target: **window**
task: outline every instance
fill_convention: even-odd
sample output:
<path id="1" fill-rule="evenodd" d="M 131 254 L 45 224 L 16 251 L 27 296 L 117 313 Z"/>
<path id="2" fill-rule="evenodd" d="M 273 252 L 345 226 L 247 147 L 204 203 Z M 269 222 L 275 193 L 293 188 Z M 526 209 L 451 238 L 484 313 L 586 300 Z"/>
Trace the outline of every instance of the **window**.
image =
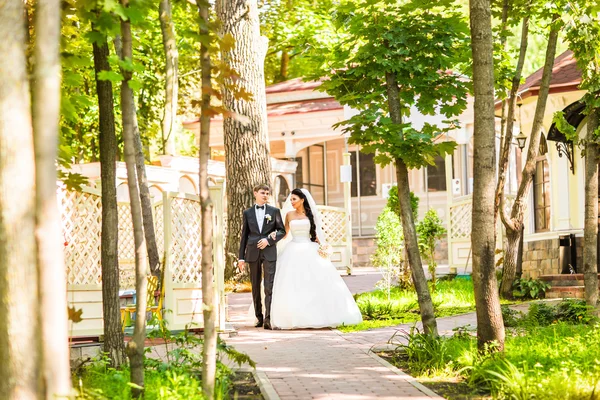
<path id="1" fill-rule="evenodd" d="M 324 164 L 325 160 L 324 155 L 324 145 L 317 144 L 308 147 L 300 152 L 296 160 L 298 164 L 296 172 L 296 187 L 300 188 L 304 188 L 311 192 L 311 194 L 317 204 L 325 204 L 325 187 Z"/>
<path id="2" fill-rule="evenodd" d="M 350 152 L 351 156 L 352 173 L 351 194 L 352 197 L 358 197 L 358 186 L 360 183 L 360 197 L 371 196 L 377 196 L 377 186 L 376 167 L 374 161 L 374 154 L 366 154 L 359 152 L 358 168 L 360 169 L 360 174 L 357 179 L 357 160 L 356 151 Z"/>
<path id="3" fill-rule="evenodd" d="M 534 207 L 535 229 L 536 232 L 547 231 L 550 227 L 550 191 L 549 182 L 550 184 L 548 163 L 545 157 L 536 161 L 536 169 L 534 179 Z"/>
<path id="4" fill-rule="evenodd" d="M 445 161 L 444 157 L 436 156 L 435 165 L 427 165 L 427 191 L 429 192 L 446 191 Z"/>

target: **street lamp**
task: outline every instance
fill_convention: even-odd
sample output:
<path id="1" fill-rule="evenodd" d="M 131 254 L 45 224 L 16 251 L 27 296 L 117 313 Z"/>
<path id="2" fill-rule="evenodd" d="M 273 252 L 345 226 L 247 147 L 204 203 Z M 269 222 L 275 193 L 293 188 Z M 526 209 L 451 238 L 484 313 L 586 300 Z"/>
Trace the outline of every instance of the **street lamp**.
<path id="1" fill-rule="evenodd" d="M 518 134 L 515 138 L 517 142 L 518 146 L 521 151 L 524 149 L 526 143 L 527 137 L 527 136 L 522 133 L 524 132 L 519 132 L 519 136 Z"/>
<path id="2" fill-rule="evenodd" d="M 519 116 L 518 114 L 519 120 L 519 134 L 515 138 L 517 142 L 518 146 L 521 151 L 524 149 L 526 143 L 527 137 L 528 136 L 524 135 L 521 129 L 522 123 L 521 115 L 521 111 L 522 103 L 518 103 L 520 104 L 517 104 L 519 108 Z"/>

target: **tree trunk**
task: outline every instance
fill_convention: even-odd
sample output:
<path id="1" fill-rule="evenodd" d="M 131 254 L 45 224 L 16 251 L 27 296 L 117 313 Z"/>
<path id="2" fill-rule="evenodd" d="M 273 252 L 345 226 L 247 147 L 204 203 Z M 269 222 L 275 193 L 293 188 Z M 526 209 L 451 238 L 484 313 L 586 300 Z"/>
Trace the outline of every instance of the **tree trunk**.
<path id="1" fill-rule="evenodd" d="M 68 339 L 67 292 L 67 282 L 63 251 L 61 217 L 57 203 L 56 190 L 57 173 L 55 164 L 59 137 L 60 104 L 61 92 L 60 33 L 61 16 L 59 0 L 38 2 L 35 11 L 35 24 L 36 40 L 34 50 L 32 103 L 35 152 L 36 200 L 36 232 L 39 281 L 39 294 L 42 347 L 42 385 L 47 399 L 66 398 L 72 393 Z"/>
<path id="2" fill-rule="evenodd" d="M 471 41 L 473 64 L 474 106 L 474 184 L 472 202 L 473 206 L 472 217 L 472 231 L 473 279 L 476 305 L 478 344 L 479 349 L 483 350 L 486 344 L 496 342 L 499 351 L 503 350 L 505 334 L 500 306 L 495 270 L 495 242 L 494 199 L 495 177 L 494 67 L 493 62 L 493 41 L 491 21 L 491 9 L 489 0 L 470 0 Z"/>
<path id="3" fill-rule="evenodd" d="M 290 58 L 289 54 L 287 50 L 283 50 L 281 55 L 280 68 L 280 72 L 278 80 L 279 82 L 286 81 L 288 78 L 288 70 Z"/>
<path id="4" fill-rule="evenodd" d="M 150 270 L 151 274 L 157 277 L 161 277 L 160 268 L 160 257 L 157 246 L 152 211 L 152 201 L 150 195 L 147 175 L 145 168 L 145 161 L 144 150 L 137 120 L 137 113 L 134 99 L 132 99 L 133 114 L 132 118 L 136 156 L 136 169 L 142 212 L 142 217 Z M 122 59 L 123 45 L 119 36 L 114 38 L 115 51 Z"/>
<path id="5" fill-rule="evenodd" d="M 213 224 L 213 205 L 210 195 L 209 188 L 208 163 L 210 156 L 209 140 L 210 134 L 211 105 L 210 105 L 212 89 L 211 78 L 211 58 L 208 45 L 205 41 L 201 41 L 201 62 L 202 78 L 199 157 L 199 191 L 201 203 L 201 219 L 202 253 L 201 261 L 202 271 L 202 289 L 204 330 L 202 380 L 204 396 L 209 399 L 214 398 L 216 369 L 217 333 L 215 327 L 216 316 L 215 311 L 215 294 L 213 284 L 213 251 L 212 246 Z M 199 3 L 200 25 L 200 37 L 210 40 L 208 28 L 209 18 L 209 3 Z"/>
<path id="6" fill-rule="evenodd" d="M 0 398 L 9 400 L 16 399 L 36 399 L 41 397 L 40 378 L 41 369 L 40 346 L 41 334 L 39 324 L 38 282 L 35 233 L 35 165 L 30 96 L 25 48 L 26 42 L 24 3 L 19 0 L 8 0 L 0 3 L 0 13 L 2 20 L 0 27 L 0 80 L 0 179 L 0 361 Z"/>
<path id="7" fill-rule="evenodd" d="M 227 226 L 225 279 L 232 278 L 235 273 L 242 222 L 242 212 L 254 202 L 253 187 L 259 184 L 271 185 L 271 172 L 269 140 L 268 136 L 264 74 L 264 60 L 268 44 L 266 38 L 260 36 L 257 0 L 235 1 L 217 0 L 216 5 L 217 17 L 222 23 L 222 33 L 232 35 L 235 40 L 235 47 L 230 51 L 222 54 L 223 60 L 237 72 L 239 79 L 234 85 L 252 94 L 252 100 L 237 98 L 234 92 L 227 86 L 222 87 L 223 104 L 227 110 L 248 118 L 248 124 L 230 116 L 224 118 L 224 144 L 226 156 L 227 200 Z"/>
<path id="8" fill-rule="evenodd" d="M 134 231 L 136 280 L 136 318 L 133 336 L 127 345 L 127 354 L 130 360 L 131 382 L 138 387 L 132 387 L 132 397 L 137 398 L 143 396 L 144 388 L 144 348 L 147 302 L 147 295 L 146 246 L 142 216 L 142 212 L 136 167 L 136 158 L 137 154 L 135 134 L 135 109 L 133 92 L 128 84 L 132 77 L 132 72 L 122 69 L 123 80 L 121 87 L 121 104 L 125 159 L 127 172 L 131 211 Z M 132 44 L 131 25 L 129 20 L 121 20 L 122 48 L 122 60 L 132 60 Z M 126 9 L 128 6 L 128 0 L 122 0 L 122 4 Z"/>
<path id="9" fill-rule="evenodd" d="M 530 136 L 530 140 L 526 163 L 523 170 L 522 177 L 516 197 L 511 212 L 510 220 L 506 215 L 506 211 L 502 208 L 503 200 L 501 200 L 500 213 L 503 222 L 506 227 L 507 231 L 515 231 L 515 234 L 520 235 L 522 231 L 524 216 L 526 210 L 529 191 L 536 167 L 536 159 L 538 155 L 540 139 L 542 134 L 543 123 L 550 84 L 556 51 L 559 29 L 554 23 L 549 35 L 544 68 Z M 507 244 L 504 261 L 506 265 L 516 266 L 515 268 L 505 269 L 503 275 L 500 291 L 501 296 L 505 298 L 512 298 L 512 287 L 515 277 L 518 252 L 518 240 Z M 507 248 L 509 244 L 515 246 L 514 250 Z M 513 259 L 508 259 L 509 255 Z"/>
<path id="10" fill-rule="evenodd" d="M 178 52 L 177 48 L 175 28 L 172 17 L 170 0 L 161 0 L 159 6 L 159 16 L 161 27 L 166 62 L 165 67 L 165 102 L 164 113 L 162 123 L 162 153 L 172 155 L 176 153 L 175 142 L 174 122 L 177 115 L 178 89 Z"/>
<path id="11" fill-rule="evenodd" d="M 408 170 L 406 165 L 402 159 L 395 159 L 396 168 L 398 196 L 401 212 L 401 219 L 408 259 L 412 273 L 413 282 L 417 293 L 423 327 L 426 334 L 438 335 L 433 305 L 426 278 L 423 268 L 419 250 L 417 237 L 410 198 L 410 192 Z M 391 119 L 396 124 L 402 124 L 401 106 L 398 87 L 395 73 L 386 73 L 386 82 L 388 98 L 388 105 Z"/>
<path id="12" fill-rule="evenodd" d="M 589 114 L 587 126 L 587 138 L 585 160 L 585 216 L 584 233 L 583 265 L 585 293 L 585 299 L 587 304 L 595 308 L 598 306 L 598 281 L 597 256 L 598 214 L 598 159 L 600 155 L 598 143 L 592 139 L 593 133 L 598 126 L 599 110 L 595 109 Z"/>
<path id="13" fill-rule="evenodd" d="M 112 367 L 119 368 L 124 361 L 125 350 L 120 313 L 118 252 L 118 212 L 116 188 L 116 158 L 118 151 L 115 128 L 114 106 L 112 82 L 98 79 L 98 74 L 102 71 L 110 71 L 109 56 L 109 49 L 106 39 L 101 43 L 93 42 L 93 50 L 97 92 L 99 108 L 99 138 L 100 154 L 102 207 L 101 250 L 102 288 L 104 331 L 104 340 L 103 351 L 108 354 Z"/>
<path id="14" fill-rule="evenodd" d="M 506 172 L 508 165 L 509 157 L 512 144 L 515 115 L 515 109 L 518 90 L 521 82 L 521 77 L 528 45 L 529 18 L 527 15 L 523 20 L 522 25 L 521 40 L 518 60 L 516 69 L 511 83 L 511 87 L 508 102 L 508 113 L 506 117 L 506 128 L 504 132 L 501 148 L 499 163 L 498 180 L 496 188 L 494 215 L 494 220 L 497 220 L 499 208 L 501 202 L 500 198 L 504 195 L 504 188 L 506 180 Z"/>
<path id="15" fill-rule="evenodd" d="M 154 226 L 152 210 L 152 200 L 150 195 L 147 176 L 145 166 L 145 161 L 135 108 L 135 104 L 132 96 L 133 113 L 132 117 L 133 121 L 134 136 L 134 140 L 136 148 L 136 170 L 139 188 L 139 192 L 141 203 L 143 227 L 147 248 L 150 271 L 154 276 L 159 277 L 161 276 L 160 270 L 161 266 L 160 257 L 158 251 Z"/>

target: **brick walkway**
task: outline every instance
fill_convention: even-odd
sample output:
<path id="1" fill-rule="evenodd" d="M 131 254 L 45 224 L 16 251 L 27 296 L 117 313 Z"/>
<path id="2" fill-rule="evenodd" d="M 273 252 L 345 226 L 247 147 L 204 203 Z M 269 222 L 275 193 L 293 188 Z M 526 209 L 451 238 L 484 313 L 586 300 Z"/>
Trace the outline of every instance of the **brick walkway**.
<path id="1" fill-rule="evenodd" d="M 230 319 L 238 329 L 238 335 L 225 340 L 239 350 L 248 353 L 257 365 L 257 371 L 267 377 L 276 394 L 270 398 L 293 399 L 329 399 L 352 400 L 381 399 L 428 399 L 434 397 L 440 398 L 420 385 L 411 377 L 389 366 L 369 351 L 373 346 L 385 345 L 392 335 L 399 329 L 410 329 L 409 325 L 345 334 L 335 330 L 324 329 L 320 330 L 268 331 L 248 326 L 246 315 L 250 301 L 250 294 L 234 294 L 229 296 Z M 375 282 L 380 278 L 379 274 L 358 272 L 352 277 L 343 277 L 351 291 L 355 293 L 372 290 Z M 437 320 L 440 333 L 450 333 L 454 327 L 475 323 L 474 313 Z"/>

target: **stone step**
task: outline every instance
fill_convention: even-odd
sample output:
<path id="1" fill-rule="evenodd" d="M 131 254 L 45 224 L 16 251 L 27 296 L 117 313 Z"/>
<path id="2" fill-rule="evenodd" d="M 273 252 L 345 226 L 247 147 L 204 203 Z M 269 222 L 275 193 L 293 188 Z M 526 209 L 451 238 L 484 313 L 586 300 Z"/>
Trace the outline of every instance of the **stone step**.
<path id="1" fill-rule="evenodd" d="M 555 286 L 548 289 L 545 293 L 545 299 L 562 298 L 578 298 L 583 299 L 585 291 L 584 286 Z"/>
<path id="2" fill-rule="evenodd" d="M 553 287 L 558 286 L 579 286 L 583 285 L 584 279 L 583 274 L 555 274 L 553 275 L 541 275 L 538 279 L 543 281 L 549 284 Z M 600 274 L 598 274 L 599 279 L 600 281 Z"/>

